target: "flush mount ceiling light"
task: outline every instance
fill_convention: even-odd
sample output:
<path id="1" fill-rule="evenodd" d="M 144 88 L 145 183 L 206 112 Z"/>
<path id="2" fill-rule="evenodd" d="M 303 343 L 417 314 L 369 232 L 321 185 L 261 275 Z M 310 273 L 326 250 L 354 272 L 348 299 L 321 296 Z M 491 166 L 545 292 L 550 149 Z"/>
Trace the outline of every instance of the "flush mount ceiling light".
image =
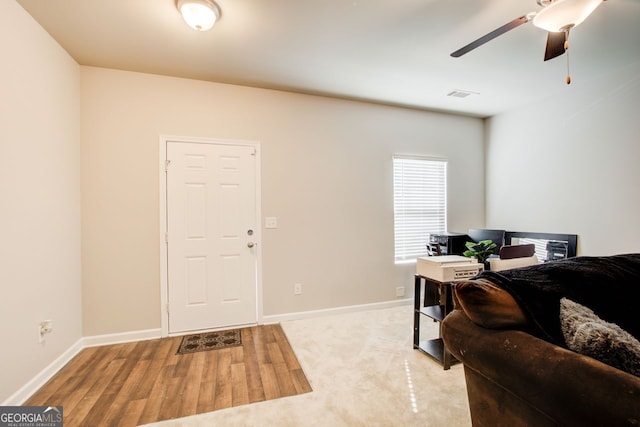
<path id="1" fill-rule="evenodd" d="M 193 29 L 199 31 L 207 31 L 211 29 L 220 16 L 220 10 L 216 3 L 210 0 L 177 0 L 176 4 L 178 9 L 182 15 L 185 22 Z"/>
<path id="2" fill-rule="evenodd" d="M 546 6 L 537 13 L 533 19 L 533 23 L 535 26 L 550 32 L 560 32 L 577 26 L 585 20 L 604 0 L 558 0 L 554 1 L 544 0 L 538 0 L 539 5 Z"/>

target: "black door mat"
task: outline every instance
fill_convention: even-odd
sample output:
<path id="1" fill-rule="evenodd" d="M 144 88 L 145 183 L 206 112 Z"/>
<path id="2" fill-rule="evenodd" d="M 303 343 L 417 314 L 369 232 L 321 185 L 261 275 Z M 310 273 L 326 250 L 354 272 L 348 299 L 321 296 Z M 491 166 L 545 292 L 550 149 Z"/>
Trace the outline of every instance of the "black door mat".
<path id="1" fill-rule="evenodd" d="M 189 335 L 183 337 L 177 352 L 177 354 L 185 354 L 203 351 L 214 350 L 240 346 L 242 345 L 242 336 L 241 329 L 231 329 L 222 331 L 201 333 Z"/>

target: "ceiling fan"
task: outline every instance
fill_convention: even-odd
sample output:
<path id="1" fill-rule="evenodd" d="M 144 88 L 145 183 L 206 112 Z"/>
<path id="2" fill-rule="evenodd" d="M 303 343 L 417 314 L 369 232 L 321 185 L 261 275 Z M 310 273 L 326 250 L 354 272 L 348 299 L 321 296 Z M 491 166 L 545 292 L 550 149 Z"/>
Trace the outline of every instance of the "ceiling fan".
<path id="1" fill-rule="evenodd" d="M 535 26 L 548 32 L 544 61 L 552 59 L 565 53 L 568 48 L 569 31 L 581 23 L 602 3 L 607 0 L 537 0 L 538 5 L 542 6 L 541 10 L 524 15 L 494 30 L 452 53 L 452 57 L 459 57 L 505 33 L 532 20 Z M 571 78 L 567 75 L 567 85 Z"/>

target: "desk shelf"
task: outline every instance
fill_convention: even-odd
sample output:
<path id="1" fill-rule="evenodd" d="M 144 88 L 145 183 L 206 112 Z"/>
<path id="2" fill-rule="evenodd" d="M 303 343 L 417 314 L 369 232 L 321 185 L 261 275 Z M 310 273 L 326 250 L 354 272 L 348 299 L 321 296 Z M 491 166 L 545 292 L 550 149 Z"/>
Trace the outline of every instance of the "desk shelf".
<path id="1" fill-rule="evenodd" d="M 443 341 L 441 338 L 438 338 L 429 340 L 420 341 L 418 347 L 414 347 L 434 359 L 438 362 L 444 366 L 445 362 L 445 349 Z M 455 360 L 452 356 L 451 358 L 451 363 Z"/>
<path id="2" fill-rule="evenodd" d="M 431 318 L 437 322 L 441 322 L 444 318 L 447 312 L 446 307 L 441 305 L 434 305 L 432 306 L 427 306 L 420 309 L 421 314 Z"/>
<path id="3" fill-rule="evenodd" d="M 447 350 L 441 337 L 441 328 L 439 328 L 438 338 L 420 341 L 420 323 L 422 315 L 439 323 L 442 322 L 448 313 L 452 310 L 451 291 L 451 283 L 441 282 L 419 275 L 415 275 L 414 302 L 414 338 L 413 347 L 428 355 L 440 363 L 446 371 L 452 364 L 458 362 Z M 424 296 L 424 300 L 421 299 L 422 292 L 422 282 L 425 287 Z"/>

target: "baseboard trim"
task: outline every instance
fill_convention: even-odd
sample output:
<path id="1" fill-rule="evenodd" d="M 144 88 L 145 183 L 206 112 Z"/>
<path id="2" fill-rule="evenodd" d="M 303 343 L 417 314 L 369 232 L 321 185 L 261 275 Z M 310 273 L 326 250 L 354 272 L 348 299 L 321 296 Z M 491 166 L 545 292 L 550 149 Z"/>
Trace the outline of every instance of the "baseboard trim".
<path id="1" fill-rule="evenodd" d="M 333 308 L 301 312 L 297 312 L 273 315 L 265 315 L 262 320 L 264 324 L 272 324 L 281 322 L 319 317 L 331 315 L 351 313 L 354 312 L 390 308 L 413 304 L 413 298 L 404 299 L 359 305 L 345 306 Z"/>
<path id="2" fill-rule="evenodd" d="M 161 328 L 152 329 L 119 333 L 100 335 L 85 337 L 83 339 L 83 348 L 124 343 L 138 341 L 143 341 L 153 339 L 161 338 Z"/>
<path id="3" fill-rule="evenodd" d="M 84 337 L 80 339 L 43 370 L 6 400 L 0 404 L 0 406 L 20 406 L 34 393 L 56 374 L 59 370 L 76 356 L 84 348 L 161 338 L 161 328 Z M 363 311 L 390 308 L 413 304 L 413 299 L 409 298 L 376 303 L 366 304 L 300 312 L 263 316 L 262 324 L 273 324 L 288 321 Z"/>
<path id="4" fill-rule="evenodd" d="M 85 337 L 81 338 L 27 383 L 7 399 L 0 404 L 0 406 L 18 406 L 23 405 L 25 401 L 48 381 L 63 367 L 69 362 L 81 351 L 85 348 L 98 346 L 115 344 L 159 338 L 161 337 L 161 328 L 103 335 Z"/>
<path id="5" fill-rule="evenodd" d="M 0 405 L 1 406 L 19 406 L 23 405 L 25 401 L 48 381 L 83 349 L 83 339 L 81 338 L 33 378 Z"/>

